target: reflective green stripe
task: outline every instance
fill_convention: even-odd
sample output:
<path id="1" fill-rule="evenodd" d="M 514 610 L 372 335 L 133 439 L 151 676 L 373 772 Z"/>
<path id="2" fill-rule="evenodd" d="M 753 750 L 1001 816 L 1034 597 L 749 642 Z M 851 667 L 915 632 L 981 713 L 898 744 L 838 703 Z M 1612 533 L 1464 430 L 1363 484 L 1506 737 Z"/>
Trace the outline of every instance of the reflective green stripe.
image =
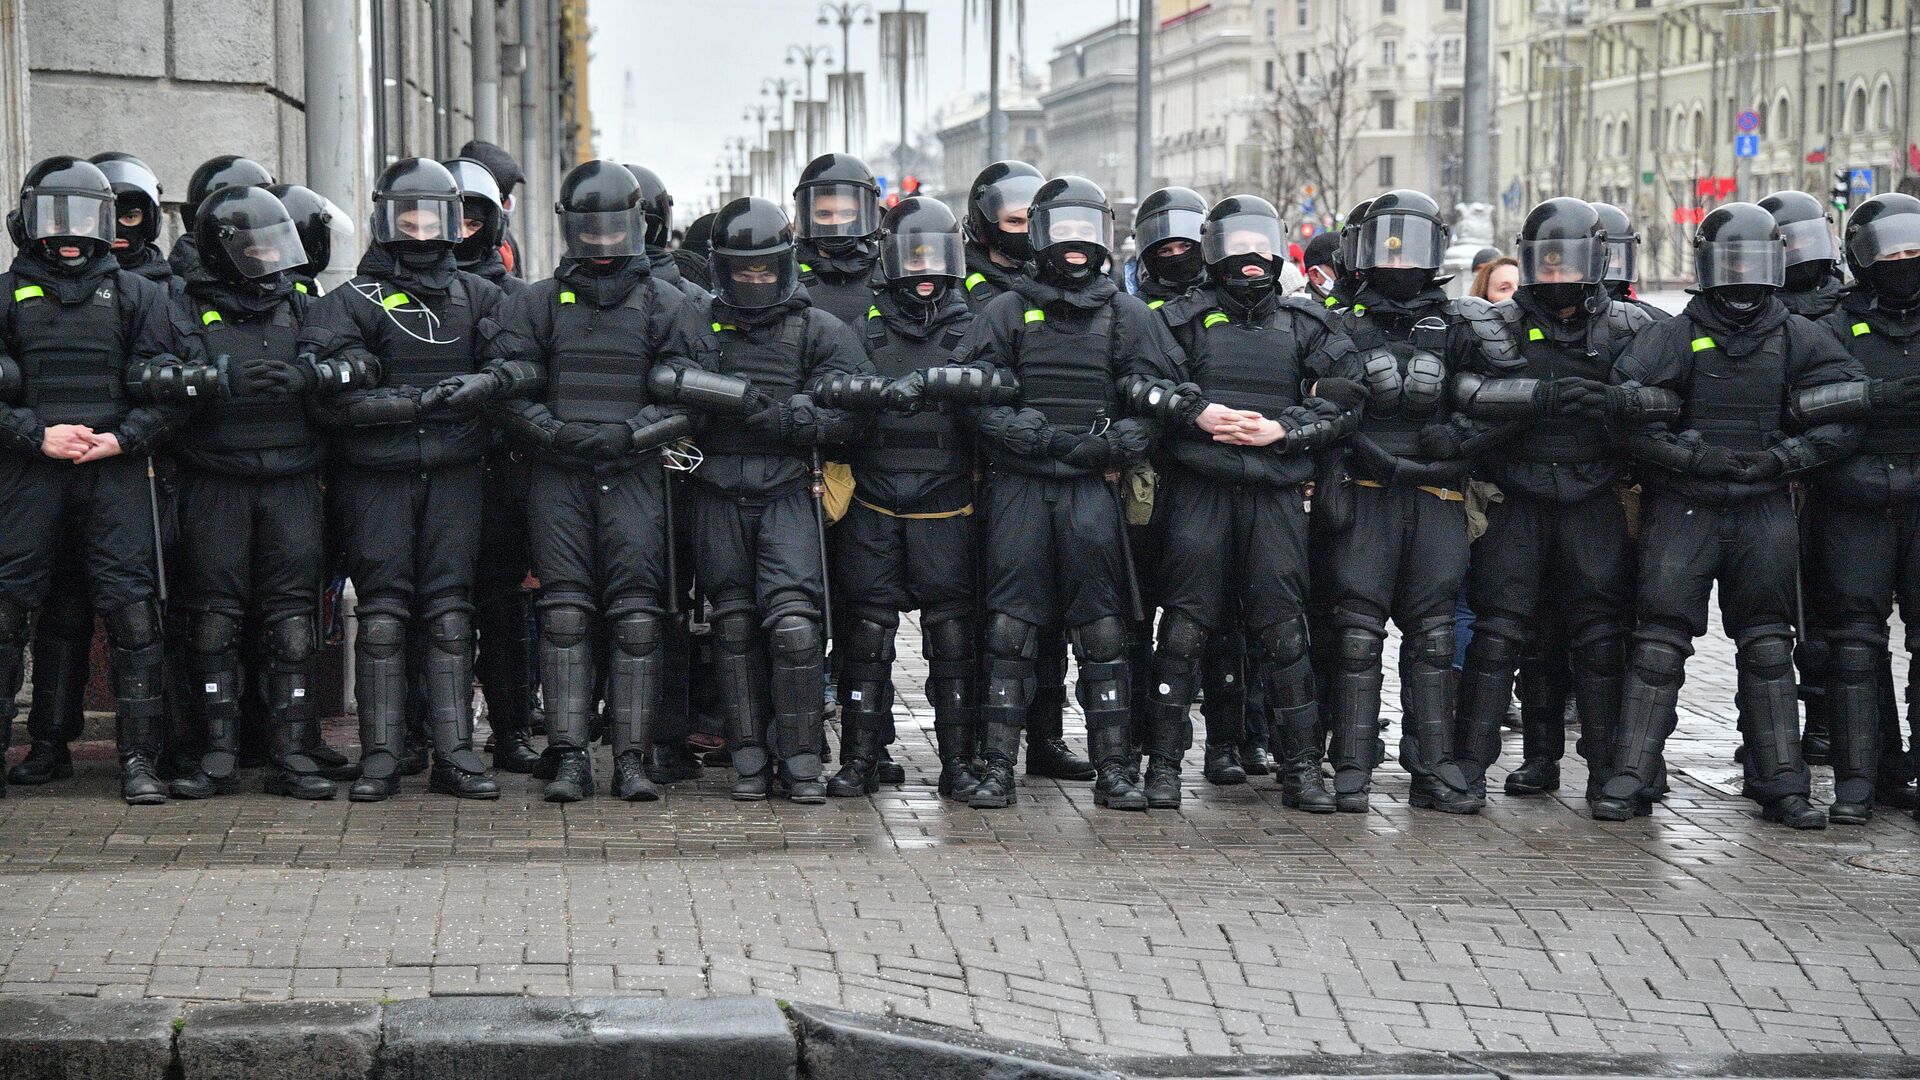
<path id="1" fill-rule="evenodd" d="M 208 310 L 200 317 L 203 325 L 210 325 L 215 322 L 224 322 L 221 313 L 216 310 Z"/>
<path id="2" fill-rule="evenodd" d="M 1692 340 L 1691 344 L 1691 348 L 1693 352 L 1703 351 L 1709 349 L 1717 348 L 1716 342 L 1710 337 L 1701 337 Z"/>
<path id="3" fill-rule="evenodd" d="M 805 273 L 812 273 L 812 267 L 808 264 L 800 262 L 799 267 L 800 272 Z"/>
<path id="4" fill-rule="evenodd" d="M 1323 305 L 1328 308 L 1334 308 L 1338 306 L 1339 298 L 1335 295 L 1330 295 L 1323 300 Z"/>
<path id="5" fill-rule="evenodd" d="M 1365 305 L 1356 303 L 1349 309 L 1351 313 L 1357 317 L 1363 315 L 1367 309 Z"/>
<path id="6" fill-rule="evenodd" d="M 390 310 L 410 302 L 410 297 L 402 291 L 385 297 L 382 301 L 382 305 L 384 309 Z"/>
<path id="7" fill-rule="evenodd" d="M 36 285 L 27 285 L 16 289 L 13 295 L 13 299 L 16 303 L 36 297 L 44 298 L 45 294 L 43 287 Z"/>
<path id="8" fill-rule="evenodd" d="M 308 294 L 310 289 L 303 283 L 295 282 L 294 287 L 296 291 L 302 294 Z"/>
<path id="9" fill-rule="evenodd" d="M 1871 329 L 1868 323 L 1863 322 L 1859 322 L 1851 325 L 1852 335 L 1856 337 L 1866 335 L 1871 333 Z"/>
<path id="10" fill-rule="evenodd" d="M 1536 327 L 1529 329 L 1528 336 L 1528 341 L 1539 341 L 1544 340 L 1545 336 L 1541 329 Z"/>
<path id="11" fill-rule="evenodd" d="M 558 299 L 558 303 L 568 305 L 576 303 L 576 294 L 572 291 L 560 291 Z"/>
<path id="12" fill-rule="evenodd" d="M 713 332 L 717 333 L 726 330 L 736 330 L 735 324 L 723 324 L 719 322 L 713 322 L 711 325 Z"/>
<path id="13" fill-rule="evenodd" d="M 1040 309 L 1026 309 L 1023 320 L 1027 323 L 1040 322 L 1044 322 L 1046 318 L 1044 311 Z"/>
<path id="14" fill-rule="evenodd" d="M 980 284 L 985 283 L 986 279 L 982 273 L 975 273 L 968 276 L 965 280 L 965 289 L 970 292 Z"/>
<path id="15" fill-rule="evenodd" d="M 1156 299 L 1148 302 L 1149 308 L 1156 310 L 1162 307 L 1167 302 L 1160 299 Z"/>
<path id="16" fill-rule="evenodd" d="M 875 306 L 870 306 L 866 318 L 871 319 L 882 317 L 882 312 Z"/>
<path id="17" fill-rule="evenodd" d="M 1230 318 L 1223 312 L 1215 311 L 1206 316 L 1203 323 L 1203 328 L 1210 328 L 1216 325 L 1230 323 Z"/>

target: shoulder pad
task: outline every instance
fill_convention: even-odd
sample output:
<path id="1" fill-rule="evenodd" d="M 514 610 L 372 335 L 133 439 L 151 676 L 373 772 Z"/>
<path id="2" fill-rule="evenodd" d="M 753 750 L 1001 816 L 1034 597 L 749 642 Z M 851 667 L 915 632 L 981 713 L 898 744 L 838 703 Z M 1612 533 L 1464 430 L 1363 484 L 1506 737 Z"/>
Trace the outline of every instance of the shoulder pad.
<path id="1" fill-rule="evenodd" d="M 1634 335 L 1654 322 L 1653 316 L 1641 307 L 1619 301 L 1611 301 L 1606 312 L 1606 321 L 1610 330 L 1618 334 Z"/>
<path id="2" fill-rule="evenodd" d="M 1297 318 L 1305 318 L 1328 330 L 1334 327 L 1334 311 L 1319 303 L 1314 302 L 1299 296 L 1286 296 L 1281 299 L 1281 308 Z"/>
<path id="3" fill-rule="evenodd" d="M 1474 333 L 1481 352 L 1494 367 L 1501 370 L 1517 369 L 1524 366 L 1519 336 L 1513 331 L 1523 318 L 1518 306 L 1511 299 L 1495 305 L 1479 297 L 1466 297 L 1458 302 L 1457 309 Z"/>
<path id="4" fill-rule="evenodd" d="M 1167 302 L 1156 310 L 1169 327 L 1177 327 L 1187 324 L 1214 308 L 1212 303 L 1193 291 Z"/>

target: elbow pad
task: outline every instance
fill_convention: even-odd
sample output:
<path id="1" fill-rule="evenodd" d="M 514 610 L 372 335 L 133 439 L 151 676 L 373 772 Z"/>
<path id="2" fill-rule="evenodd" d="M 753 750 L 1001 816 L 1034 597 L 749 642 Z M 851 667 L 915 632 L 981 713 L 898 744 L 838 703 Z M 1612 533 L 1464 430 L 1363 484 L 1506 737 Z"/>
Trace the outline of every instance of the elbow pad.
<path id="1" fill-rule="evenodd" d="M 1653 465 L 1673 472 L 1685 474 L 1693 470 L 1696 454 L 1696 448 L 1660 439 L 1642 437 L 1632 440 L 1631 447 L 1636 457 Z"/>
<path id="2" fill-rule="evenodd" d="M 1657 387 L 1641 386 L 1630 390 L 1619 413 L 1619 419 L 1629 424 L 1671 424 L 1680 420 L 1682 400 L 1677 392 Z"/>
<path id="3" fill-rule="evenodd" d="M 715 411 L 744 414 L 750 411 L 754 395 L 752 385 L 743 378 L 700 370 L 658 365 L 648 375 L 648 389 L 655 402 L 690 406 Z"/>
<path id="4" fill-rule="evenodd" d="M 1463 372 L 1453 377 L 1453 391 L 1464 412 L 1476 419 L 1491 421 L 1526 419 L 1535 416 L 1535 396 L 1540 386 L 1540 380 L 1528 378 L 1486 378 L 1475 373 Z"/>
<path id="5" fill-rule="evenodd" d="M 633 431 L 632 439 L 635 450 L 642 452 L 650 451 L 690 436 L 694 433 L 694 422 L 692 416 L 683 413 L 673 415 L 646 425 L 637 427 Z"/>
<path id="6" fill-rule="evenodd" d="M 878 411 L 884 408 L 884 391 L 891 380 L 884 376 L 843 372 L 832 372 L 825 376 L 810 396 L 816 403 L 829 408 L 863 411 Z"/>
<path id="7" fill-rule="evenodd" d="M 310 352 L 301 357 L 313 371 L 317 386 L 333 392 L 360 389 L 371 389 L 379 384 L 382 372 L 378 361 L 370 357 L 339 354 L 320 361 Z"/>
<path id="8" fill-rule="evenodd" d="M 22 373 L 18 363 L 10 356 L 0 352 L 0 402 L 15 403 L 23 385 Z"/>
<path id="9" fill-rule="evenodd" d="M 411 423 L 418 417 L 418 403 L 409 397 L 393 395 L 365 398 L 351 403 L 343 410 L 342 417 L 349 426 L 367 427 Z"/>
<path id="10" fill-rule="evenodd" d="M 547 381 L 545 373 L 539 366 L 525 360 L 505 360 L 494 363 L 490 367 L 504 383 L 500 396 L 534 396 L 544 391 Z"/>
<path id="11" fill-rule="evenodd" d="M 1863 419 L 1872 411 L 1871 384 L 1866 382 L 1849 381 L 1824 384 L 1798 391 L 1792 397 L 1790 411 L 1795 420 L 1808 428 L 1831 423 L 1842 423 Z"/>
<path id="12" fill-rule="evenodd" d="M 1139 375 L 1131 375 L 1122 381 L 1121 390 L 1133 413 L 1171 424 L 1186 423 L 1184 418 L 1206 408 L 1197 387 L 1190 384 L 1176 385 L 1165 379 L 1158 380 Z"/>
<path id="13" fill-rule="evenodd" d="M 127 388 L 136 396 L 155 403 L 191 403 L 210 398 L 224 398 L 230 396 L 227 369 L 228 358 L 223 353 L 213 364 L 206 366 L 188 366 L 168 357 L 129 368 L 126 377 Z"/>
<path id="14" fill-rule="evenodd" d="M 971 406 L 1009 405 L 1017 403 L 1019 390 L 1017 381 L 1001 371 L 963 365 L 949 365 L 929 369 L 925 372 L 927 397 L 934 400 Z"/>

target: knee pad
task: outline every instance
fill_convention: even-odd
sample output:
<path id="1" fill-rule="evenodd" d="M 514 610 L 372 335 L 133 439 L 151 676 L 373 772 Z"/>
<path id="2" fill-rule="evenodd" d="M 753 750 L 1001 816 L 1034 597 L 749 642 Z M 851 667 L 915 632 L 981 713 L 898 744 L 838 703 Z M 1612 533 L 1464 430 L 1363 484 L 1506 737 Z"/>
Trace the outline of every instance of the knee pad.
<path id="1" fill-rule="evenodd" d="M 778 618 L 769 629 L 769 646 L 771 654 L 788 657 L 803 656 L 818 652 L 822 644 L 820 623 L 813 619 L 798 615 L 786 615 Z"/>
<path id="2" fill-rule="evenodd" d="M 1364 674 L 1379 670 L 1383 654 L 1383 639 L 1363 629 L 1357 628 L 1347 628 L 1340 632 L 1336 643 L 1337 663 L 1340 671 L 1351 674 Z"/>
<path id="3" fill-rule="evenodd" d="M 1632 660 L 1634 672 L 1650 685 L 1661 687 L 1677 684 L 1683 674 L 1686 655 L 1681 649 L 1667 642 L 1655 641 L 1641 641 L 1635 648 Z"/>
<path id="4" fill-rule="evenodd" d="M 1622 639 L 1615 637 L 1572 647 L 1569 653 L 1569 662 L 1572 669 L 1604 677 L 1615 677 L 1624 673 L 1625 663 L 1625 648 Z"/>
<path id="5" fill-rule="evenodd" d="M 1468 647 L 1468 664 L 1477 669 L 1508 672 L 1517 670 L 1524 651 L 1520 642 L 1501 634 L 1478 630 L 1473 635 Z"/>
<path id="6" fill-rule="evenodd" d="M 964 616 L 955 616 L 922 623 L 922 652 L 930 662 L 971 661 L 974 651 L 974 640 L 972 620 Z"/>
<path id="7" fill-rule="evenodd" d="M 562 597 L 541 604 L 538 623 L 541 638 L 547 645 L 562 649 L 575 647 L 585 641 L 590 630 L 591 613 L 585 597 L 572 598 Z"/>
<path id="8" fill-rule="evenodd" d="M 116 648 L 131 650 L 146 648 L 158 642 L 161 635 L 159 610 L 153 600 L 142 600 L 118 608 L 107 614 L 106 625 L 110 640 Z"/>
<path id="9" fill-rule="evenodd" d="M 1160 628 L 1158 650 L 1163 656 L 1180 661 L 1198 661 L 1205 647 L 1208 636 L 1206 629 L 1198 622 L 1180 613 L 1169 611 L 1163 617 Z"/>
<path id="10" fill-rule="evenodd" d="M 748 653 L 752 647 L 756 623 L 753 614 L 748 611 L 736 611 L 714 617 L 711 628 L 716 649 L 720 652 L 736 656 Z"/>
<path id="11" fill-rule="evenodd" d="M 227 653 L 236 647 L 240 630 L 240 620 L 226 612 L 214 611 L 197 612 L 193 619 L 191 631 L 191 651 L 205 655 L 215 655 Z"/>
<path id="12" fill-rule="evenodd" d="M 28 615 L 27 611 L 11 601 L 0 599 L 0 647 L 24 645 L 26 640 Z"/>
<path id="13" fill-rule="evenodd" d="M 1736 658 L 1738 668 L 1764 678 L 1779 678 L 1792 672 L 1792 642 L 1790 637 L 1774 634 L 1766 634 L 1750 638 L 1738 644 Z"/>
<path id="14" fill-rule="evenodd" d="M 658 651 L 661 643 L 661 628 L 659 619 L 649 614 L 633 614 L 621 618 L 614 623 L 611 636 L 614 646 L 623 656 L 637 658 L 649 656 Z"/>
<path id="15" fill-rule="evenodd" d="M 314 653 L 316 645 L 313 621 L 309 616 L 303 614 L 282 618 L 269 625 L 266 634 L 267 646 L 272 659 L 281 664 L 288 665 L 304 664 Z"/>
<path id="16" fill-rule="evenodd" d="M 1454 625 L 1450 615 L 1442 618 L 1428 621 L 1404 640 L 1405 655 L 1430 669 L 1450 668 L 1456 652 L 1456 641 Z"/>
<path id="17" fill-rule="evenodd" d="M 889 653 L 896 627 L 872 618 L 878 613 L 876 609 L 861 607 L 849 610 L 841 631 L 841 636 L 836 646 L 836 654 L 841 660 L 857 664 L 884 664 L 890 659 Z M 888 613 L 893 615 L 897 625 L 897 613 Z"/>
<path id="18" fill-rule="evenodd" d="M 374 613 L 360 618 L 357 635 L 357 647 L 371 657 L 378 659 L 386 659 L 399 655 L 405 644 L 405 624 L 398 616 L 385 613 Z"/>
<path id="19" fill-rule="evenodd" d="M 1307 654 L 1309 643 L 1309 633 L 1304 619 L 1296 616 L 1276 623 L 1261 632 L 1260 645 L 1265 660 L 1283 667 L 1296 663 Z"/>
<path id="20" fill-rule="evenodd" d="M 470 648 L 473 643 L 473 631 L 471 615 L 463 610 L 451 610 L 439 613 L 428 620 L 426 629 L 433 649 L 443 654 L 458 655 Z"/>
<path id="21" fill-rule="evenodd" d="M 1073 628 L 1069 634 L 1077 657 L 1082 664 L 1111 663 L 1124 657 L 1127 645 L 1126 623 L 1118 616 L 1107 616 Z"/>
<path id="22" fill-rule="evenodd" d="M 984 641 L 988 654 L 999 659 L 1033 660 L 1037 653 L 1037 628 L 1032 624 L 1006 614 L 996 612 L 989 616 Z"/>
<path id="23" fill-rule="evenodd" d="M 1875 677 L 1880 650 L 1869 642 L 1852 640 L 1833 640 L 1830 644 L 1830 670 L 1833 674 L 1871 680 Z"/>

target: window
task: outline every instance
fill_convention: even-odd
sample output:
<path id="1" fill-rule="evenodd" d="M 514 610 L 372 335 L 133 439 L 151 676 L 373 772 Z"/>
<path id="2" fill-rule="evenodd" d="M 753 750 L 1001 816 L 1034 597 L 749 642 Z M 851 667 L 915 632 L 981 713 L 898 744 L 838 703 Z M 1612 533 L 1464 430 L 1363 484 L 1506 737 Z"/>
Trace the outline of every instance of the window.
<path id="1" fill-rule="evenodd" d="M 1462 52 L 1462 39 L 1458 37 L 1446 37 L 1441 40 L 1441 58 L 1444 63 L 1455 64 L 1460 63 Z"/>
<path id="2" fill-rule="evenodd" d="M 1393 15 L 1397 13 L 1397 0 L 1381 0 L 1381 13 L 1384 15 Z"/>
<path id="3" fill-rule="evenodd" d="M 1443 6 L 1443 10 L 1449 12 L 1458 12 L 1462 10 L 1462 0 L 1444 0 Z"/>
<path id="4" fill-rule="evenodd" d="M 1036 127 L 1028 127 L 1024 129 L 1025 143 L 1028 146 L 1036 146 L 1039 140 L 1039 129 Z"/>
<path id="5" fill-rule="evenodd" d="M 1296 52 L 1296 77 L 1306 79 L 1308 71 L 1308 54 L 1304 51 Z"/>
<path id="6" fill-rule="evenodd" d="M 1295 0 L 1295 13 L 1296 27 L 1306 27 L 1310 21 L 1310 0 Z"/>
<path id="7" fill-rule="evenodd" d="M 1391 188 L 1395 185 L 1394 172 L 1394 158 L 1390 156 L 1383 156 L 1378 159 L 1378 184 L 1385 188 Z"/>
<path id="8" fill-rule="evenodd" d="M 1441 102 L 1440 116 L 1442 128 L 1447 131 L 1456 131 L 1462 129 L 1462 100 L 1458 97 L 1449 97 Z"/>
<path id="9" fill-rule="evenodd" d="M 1875 125 L 1878 130 L 1887 131 L 1893 127 L 1893 111 L 1891 93 L 1891 87 L 1888 83 L 1882 82 L 1875 93 Z"/>
<path id="10" fill-rule="evenodd" d="M 1397 65 L 1397 40 L 1391 39 L 1381 41 L 1381 58 L 1383 66 L 1391 67 Z"/>
<path id="11" fill-rule="evenodd" d="M 1277 38 L 1278 20 L 1278 13 L 1273 7 L 1265 10 L 1265 28 L 1267 40 L 1273 40 Z"/>
<path id="12" fill-rule="evenodd" d="M 1390 130 L 1396 127 L 1397 100 L 1393 98 L 1382 98 L 1379 103 L 1379 127 Z"/>
<path id="13" fill-rule="evenodd" d="M 1269 59 L 1264 62 L 1264 89 L 1270 92 L 1276 90 L 1276 61 Z"/>

